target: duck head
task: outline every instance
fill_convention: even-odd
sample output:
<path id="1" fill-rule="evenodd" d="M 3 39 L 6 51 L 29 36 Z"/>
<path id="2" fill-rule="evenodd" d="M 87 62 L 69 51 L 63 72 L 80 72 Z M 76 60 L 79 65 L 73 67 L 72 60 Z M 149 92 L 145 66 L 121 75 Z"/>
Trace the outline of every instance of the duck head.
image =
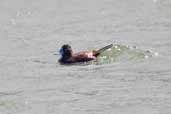
<path id="1" fill-rule="evenodd" d="M 71 46 L 67 44 L 66 44 L 62 46 L 60 50 L 61 51 L 59 51 L 62 56 L 62 57 L 67 58 L 73 57 L 72 56 L 73 52 Z"/>

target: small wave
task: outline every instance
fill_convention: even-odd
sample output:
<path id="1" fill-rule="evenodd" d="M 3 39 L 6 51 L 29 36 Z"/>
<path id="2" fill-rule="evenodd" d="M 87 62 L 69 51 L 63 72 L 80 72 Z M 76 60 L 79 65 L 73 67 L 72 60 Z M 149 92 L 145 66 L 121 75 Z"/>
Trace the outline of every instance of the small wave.
<path id="1" fill-rule="evenodd" d="M 154 56 L 158 56 L 158 54 L 156 51 L 155 53 L 149 50 L 143 50 L 139 49 L 135 46 L 129 46 L 118 44 L 114 44 L 113 47 L 107 50 L 102 53 L 101 54 L 97 59 L 97 60 L 92 62 L 95 64 L 103 64 L 116 62 L 121 61 L 137 61 L 141 60 L 148 59 Z"/>

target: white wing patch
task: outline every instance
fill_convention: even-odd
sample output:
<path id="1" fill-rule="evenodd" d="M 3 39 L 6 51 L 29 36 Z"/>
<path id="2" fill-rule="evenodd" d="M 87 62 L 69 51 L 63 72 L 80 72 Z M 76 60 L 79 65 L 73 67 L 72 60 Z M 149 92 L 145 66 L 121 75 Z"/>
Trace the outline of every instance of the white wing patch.
<path id="1" fill-rule="evenodd" d="M 91 52 L 86 54 L 88 55 L 89 58 L 94 58 L 93 53 Z"/>

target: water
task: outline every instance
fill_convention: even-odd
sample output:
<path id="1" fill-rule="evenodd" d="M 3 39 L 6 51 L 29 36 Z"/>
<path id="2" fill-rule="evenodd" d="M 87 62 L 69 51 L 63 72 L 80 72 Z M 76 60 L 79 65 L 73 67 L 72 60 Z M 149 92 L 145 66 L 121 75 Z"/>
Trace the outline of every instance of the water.
<path id="1" fill-rule="evenodd" d="M 0 7 L 0 67 L 0 114 L 90 114 L 171 114 L 171 58 L 171 0 L 134 0 L 130 1 L 122 0 L 85 0 L 53 0 L 49 1 L 45 0 L 0 0 Z M 61 47 L 65 43 L 70 43 L 76 52 L 83 50 L 97 49 L 111 43 L 117 44 L 123 46 L 136 46 L 141 53 L 148 50 L 153 53 L 157 52 L 158 56 L 149 57 L 148 59 L 142 58 L 136 55 L 134 59 L 128 59 L 130 54 L 129 49 L 126 53 L 110 63 L 99 64 L 64 66 L 57 63 L 58 56 L 53 55 L 55 51 Z M 133 51 L 134 54 L 138 53 Z"/>

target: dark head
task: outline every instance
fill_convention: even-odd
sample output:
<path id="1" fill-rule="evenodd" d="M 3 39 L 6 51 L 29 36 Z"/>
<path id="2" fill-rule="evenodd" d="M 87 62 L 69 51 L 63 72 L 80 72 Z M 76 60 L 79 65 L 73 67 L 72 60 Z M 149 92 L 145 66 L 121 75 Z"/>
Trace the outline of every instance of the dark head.
<path id="1" fill-rule="evenodd" d="M 63 57 L 68 58 L 72 56 L 72 49 L 70 45 L 66 44 L 62 46 L 60 50 L 60 53 Z"/>

